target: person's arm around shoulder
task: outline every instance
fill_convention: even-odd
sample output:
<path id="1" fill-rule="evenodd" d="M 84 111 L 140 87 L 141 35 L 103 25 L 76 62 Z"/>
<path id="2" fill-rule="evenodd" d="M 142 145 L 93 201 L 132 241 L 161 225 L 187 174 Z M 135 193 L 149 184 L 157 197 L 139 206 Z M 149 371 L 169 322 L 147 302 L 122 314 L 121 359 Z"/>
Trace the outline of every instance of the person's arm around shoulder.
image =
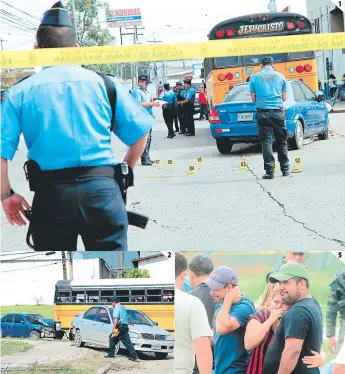
<path id="1" fill-rule="evenodd" d="M 254 80 L 255 80 L 254 76 L 251 76 L 249 82 L 249 86 L 250 94 L 252 102 L 256 102 L 256 95 L 255 88 L 255 84 Z"/>
<path id="2" fill-rule="evenodd" d="M 191 316 L 190 320 L 191 322 L 190 331 L 191 329 L 192 342 L 196 357 L 196 359 L 200 374 L 212 374 L 213 359 L 210 340 L 213 336 L 212 331 L 209 325 L 206 311 L 204 306 L 200 300 L 194 296 L 191 295 L 189 296 L 194 298 L 193 303 L 191 309 Z"/>
<path id="3" fill-rule="evenodd" d="M 134 100 L 130 99 L 130 95 L 121 85 L 115 83 L 117 95 L 116 96 L 115 122 L 114 131 L 115 135 L 124 143 L 129 147 L 123 161 L 129 163 L 127 164 L 133 169 L 137 161 L 141 156 L 146 146 L 148 133 L 152 129 L 154 121 L 153 117 Z M 132 96 L 135 97 L 133 94 L 132 90 Z"/>

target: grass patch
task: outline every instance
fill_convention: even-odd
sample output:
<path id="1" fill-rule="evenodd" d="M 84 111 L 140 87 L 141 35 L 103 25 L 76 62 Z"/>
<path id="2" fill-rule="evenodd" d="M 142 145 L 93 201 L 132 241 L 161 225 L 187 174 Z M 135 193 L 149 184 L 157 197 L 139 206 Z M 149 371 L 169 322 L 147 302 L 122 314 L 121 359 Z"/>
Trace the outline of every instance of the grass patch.
<path id="1" fill-rule="evenodd" d="M 20 313 L 24 312 L 31 313 L 35 313 L 40 314 L 47 318 L 53 318 L 53 305 L 12 305 L 8 306 L 1 306 L 0 310 L 0 314 L 3 315 L 10 313 Z"/>
<path id="2" fill-rule="evenodd" d="M 19 352 L 24 352 L 34 347 L 32 346 L 34 345 L 27 343 L 8 340 L 1 339 L 1 347 L 0 354 L 1 356 L 5 356 L 12 355 Z"/>

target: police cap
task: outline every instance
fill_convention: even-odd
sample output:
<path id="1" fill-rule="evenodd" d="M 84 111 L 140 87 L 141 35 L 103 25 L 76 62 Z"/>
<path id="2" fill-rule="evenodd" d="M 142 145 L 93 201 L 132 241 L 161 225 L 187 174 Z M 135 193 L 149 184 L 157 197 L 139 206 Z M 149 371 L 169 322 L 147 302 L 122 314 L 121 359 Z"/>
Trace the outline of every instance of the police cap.
<path id="1" fill-rule="evenodd" d="M 73 27 L 71 19 L 67 10 L 63 5 L 61 1 L 59 1 L 52 6 L 52 8 L 45 12 L 42 19 L 41 24 L 41 26 L 45 26 L 66 27 Z"/>
<path id="2" fill-rule="evenodd" d="M 187 78 L 184 80 L 184 83 L 190 84 L 191 86 L 191 81 L 192 83 L 191 79 Z"/>
<path id="3" fill-rule="evenodd" d="M 150 80 L 150 76 L 146 75 L 140 75 L 138 79 L 138 81 L 146 81 L 148 85 L 149 84 L 153 82 Z"/>
<path id="4" fill-rule="evenodd" d="M 118 302 L 118 298 L 116 296 L 112 296 L 111 298 L 111 302 Z"/>
<path id="5" fill-rule="evenodd" d="M 176 86 L 182 86 L 182 82 L 181 81 L 177 81 L 179 82 L 176 82 Z"/>
<path id="6" fill-rule="evenodd" d="M 274 59 L 270 56 L 265 56 L 262 60 L 262 65 L 270 65 L 274 64 Z"/>
<path id="7" fill-rule="evenodd" d="M 6 91 L 3 89 L 1 89 L 1 97 L 6 95 Z"/>

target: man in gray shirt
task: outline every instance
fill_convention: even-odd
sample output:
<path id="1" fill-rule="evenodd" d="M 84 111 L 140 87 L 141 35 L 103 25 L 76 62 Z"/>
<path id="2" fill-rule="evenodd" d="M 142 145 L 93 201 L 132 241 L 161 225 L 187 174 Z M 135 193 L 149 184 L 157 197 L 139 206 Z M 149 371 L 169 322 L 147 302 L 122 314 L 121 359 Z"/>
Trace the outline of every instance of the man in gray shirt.
<path id="1" fill-rule="evenodd" d="M 204 306 L 206 310 L 207 315 L 210 326 L 212 329 L 212 323 L 214 316 L 216 303 L 210 294 L 210 288 L 203 282 L 208 278 L 209 274 L 213 271 L 214 267 L 211 257 L 205 254 L 197 254 L 191 258 L 188 265 L 189 269 L 189 275 L 191 286 L 194 289 L 188 293 L 200 299 Z M 199 370 L 196 363 L 192 374 L 199 374 Z M 213 345 L 212 347 L 212 353 L 213 351 Z"/>

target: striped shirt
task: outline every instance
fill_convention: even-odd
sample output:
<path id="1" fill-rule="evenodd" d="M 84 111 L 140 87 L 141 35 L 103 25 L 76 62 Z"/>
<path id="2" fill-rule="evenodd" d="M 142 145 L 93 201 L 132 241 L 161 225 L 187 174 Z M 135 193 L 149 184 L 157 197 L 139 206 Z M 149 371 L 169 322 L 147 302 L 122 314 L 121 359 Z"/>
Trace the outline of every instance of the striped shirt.
<path id="1" fill-rule="evenodd" d="M 263 374 L 263 368 L 264 358 L 268 348 L 274 336 L 274 334 L 271 328 L 262 341 L 259 346 L 253 349 L 250 360 L 247 370 L 247 374 Z M 255 319 L 261 323 L 267 321 L 270 315 L 270 311 L 265 309 L 260 309 L 258 312 L 251 316 L 250 320 Z"/>

